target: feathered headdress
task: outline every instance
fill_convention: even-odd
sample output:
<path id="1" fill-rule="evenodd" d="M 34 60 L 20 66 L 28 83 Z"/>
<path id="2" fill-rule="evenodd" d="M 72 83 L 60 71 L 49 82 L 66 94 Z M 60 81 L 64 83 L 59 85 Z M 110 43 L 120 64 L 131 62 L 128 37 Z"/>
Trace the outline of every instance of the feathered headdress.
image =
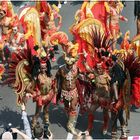
<path id="1" fill-rule="evenodd" d="M 92 38 L 93 42 L 92 40 L 93 44 L 92 46 L 96 48 L 97 50 L 98 48 L 98 52 L 106 52 L 111 51 L 112 46 L 114 42 L 107 36 L 105 34 L 101 34 L 101 32 L 99 31 L 97 31 L 96 27 L 95 30 L 92 31 Z"/>
<path id="2" fill-rule="evenodd" d="M 136 56 L 135 55 L 134 53 L 130 53 L 130 55 L 129 53 L 124 61 L 125 66 L 129 71 L 131 79 L 131 87 L 132 85 L 131 92 L 132 94 L 131 103 L 135 105 L 136 106 L 140 107 L 140 58 Z"/>
<path id="3" fill-rule="evenodd" d="M 23 97 L 24 97 L 26 92 L 25 92 L 27 88 L 30 84 L 28 83 L 31 83 L 31 70 L 32 66 L 31 59 L 31 54 L 29 50 L 23 50 L 23 52 L 19 52 L 18 54 L 16 53 L 12 53 L 11 59 L 10 59 L 8 63 L 9 63 L 9 67 L 7 71 L 6 69 L 5 76 L 4 75 L 5 78 L 2 84 L 3 85 L 10 85 L 13 89 L 14 87 L 15 92 L 17 96 L 17 103 L 18 105 L 23 103 Z"/>
<path id="4" fill-rule="evenodd" d="M 104 67 L 108 61 L 109 60 L 111 55 L 112 55 L 112 49 L 113 41 L 109 39 L 109 37 L 104 34 L 101 34 L 99 30 L 98 32 L 95 27 L 95 30 L 93 30 L 92 35 L 93 33 L 92 37 L 93 36 L 92 38 L 93 42 L 92 40 L 93 44 L 92 47 L 96 49 L 94 50 L 96 50 L 94 55 L 96 55 L 98 59 L 99 62 L 103 62 L 102 61 L 104 62 Z"/>
<path id="5" fill-rule="evenodd" d="M 125 66 L 129 71 L 131 78 L 132 81 L 135 77 L 140 77 L 140 58 L 134 55 L 136 54 L 132 53 L 128 53 L 128 54 L 125 60 L 124 59 L 124 64 Z"/>
<path id="6" fill-rule="evenodd" d="M 6 79 L 3 81 L 3 85 L 7 85 L 8 84 L 13 85 L 15 83 L 16 79 L 16 71 L 15 73 L 16 69 L 16 68 L 20 61 L 25 60 L 27 60 L 31 65 L 31 54 L 30 50 L 25 50 L 23 51 L 18 53 L 18 54 L 14 52 L 11 54 L 11 59 L 9 59 L 9 60 L 8 64 L 9 62 L 9 67 L 7 71 L 6 70 L 5 75 Z M 26 70 L 29 71 L 29 74 L 31 69 Z"/>

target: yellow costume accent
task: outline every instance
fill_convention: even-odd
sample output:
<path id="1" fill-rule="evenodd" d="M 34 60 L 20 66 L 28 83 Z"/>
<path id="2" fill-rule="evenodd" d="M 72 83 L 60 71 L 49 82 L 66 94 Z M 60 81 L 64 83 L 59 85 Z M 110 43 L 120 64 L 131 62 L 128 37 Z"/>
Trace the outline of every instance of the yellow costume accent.
<path id="1" fill-rule="evenodd" d="M 43 50 L 41 50 L 40 57 L 42 57 L 42 58 L 47 56 L 46 52 Z"/>
<path id="2" fill-rule="evenodd" d="M 106 9 L 106 10 L 109 14 L 110 10 L 110 7 L 107 1 L 106 3 L 105 1 L 104 5 Z"/>
<path id="3" fill-rule="evenodd" d="M 115 49 L 112 54 L 115 55 L 122 60 L 123 60 L 127 57 L 127 53 L 128 53 L 126 50 L 122 49 L 119 50 Z"/>
<path id="4" fill-rule="evenodd" d="M 3 50 L 4 45 L 1 41 L 0 44 L 0 50 Z"/>
<path id="5" fill-rule="evenodd" d="M 55 9 L 58 13 L 60 11 L 58 7 L 54 4 L 52 5 L 53 9 Z"/>
<path id="6" fill-rule="evenodd" d="M 132 39 L 131 43 L 133 47 L 134 45 L 136 48 L 136 52 L 137 56 L 139 56 L 140 58 L 140 34 L 136 36 Z"/>
<path id="7" fill-rule="evenodd" d="M 5 68 L 3 64 L 0 64 L 0 81 L 2 78 L 3 73 L 4 75 L 5 69 Z"/>
<path id="8" fill-rule="evenodd" d="M 16 96 L 17 94 L 17 103 L 18 105 L 22 104 L 22 100 L 26 92 L 26 88 L 30 85 L 31 80 L 30 79 L 31 75 L 25 70 L 25 66 L 28 66 L 29 64 L 27 60 L 26 59 L 22 59 L 24 60 L 21 60 L 18 64 L 16 68 L 16 80 L 14 85 Z"/>
<path id="9" fill-rule="evenodd" d="M 40 0 L 36 0 L 36 7 L 37 11 L 40 11 Z"/>
<path id="10" fill-rule="evenodd" d="M 97 20 L 92 18 L 87 18 L 89 19 L 86 19 L 82 21 L 78 24 L 77 24 L 75 28 L 78 32 L 78 33 L 82 39 L 86 41 L 91 45 L 92 45 L 92 39 L 93 41 L 92 36 L 92 32 L 93 30 L 97 30 L 98 33 L 98 31 L 102 34 L 100 35 L 104 34 L 104 28 L 102 27 L 102 23 L 101 22 Z"/>
<path id="11" fill-rule="evenodd" d="M 10 0 L 8 0 L 8 8 L 10 11 L 12 15 L 13 17 L 14 15 L 14 13 L 13 6 Z"/>
<path id="12" fill-rule="evenodd" d="M 40 24 L 40 20 L 38 12 L 35 8 L 31 7 L 26 7 L 28 8 L 23 9 L 19 16 L 19 18 L 20 20 L 23 16 L 24 18 L 24 22 L 27 23 L 27 27 L 28 29 L 26 34 L 25 35 L 26 40 L 30 35 L 32 35 L 35 41 L 35 45 L 36 44 L 38 43 L 40 47 L 41 43 L 41 31 Z"/>
<path id="13" fill-rule="evenodd" d="M 77 42 L 76 44 L 72 44 L 68 49 L 68 51 L 71 55 L 72 57 L 76 57 L 78 54 L 77 53 L 79 46 L 79 44 Z"/>

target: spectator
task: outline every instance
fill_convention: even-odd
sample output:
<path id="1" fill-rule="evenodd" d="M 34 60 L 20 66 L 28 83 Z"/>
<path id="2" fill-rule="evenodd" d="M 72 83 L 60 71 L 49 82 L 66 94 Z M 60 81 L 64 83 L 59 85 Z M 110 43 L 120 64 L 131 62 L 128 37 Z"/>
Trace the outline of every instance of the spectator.
<path id="1" fill-rule="evenodd" d="M 28 120 L 26 111 L 25 110 L 25 106 L 23 103 L 21 106 L 22 113 L 22 117 L 24 128 L 25 134 L 16 128 L 11 128 L 11 124 L 9 124 L 9 126 L 7 130 L 2 135 L 2 140 L 7 140 L 5 139 L 10 140 L 11 140 L 15 139 L 13 134 L 16 134 L 17 136 L 17 134 L 22 137 L 22 138 L 27 140 L 31 140 L 32 137 L 30 125 Z"/>
<path id="2" fill-rule="evenodd" d="M 43 140 L 44 136 L 46 139 L 52 140 L 52 134 L 49 130 L 48 132 L 48 126 L 44 126 L 44 129 L 43 127 L 38 121 L 37 123 L 33 130 L 35 139 L 39 140 Z M 47 128 L 46 129 L 46 127 L 47 127 Z"/>
<path id="3" fill-rule="evenodd" d="M 13 140 L 13 137 L 11 133 L 10 132 L 6 132 L 2 134 L 2 140 Z"/>
<path id="4" fill-rule="evenodd" d="M 30 138 L 32 138 L 31 130 L 30 125 L 28 120 L 26 111 L 25 110 L 25 106 L 23 103 L 21 106 L 22 113 L 22 117 L 24 128 L 25 134 Z"/>
<path id="5" fill-rule="evenodd" d="M 32 139 L 25 134 L 16 128 L 11 128 L 13 133 L 16 133 L 20 136 L 25 140 L 30 140 Z M 9 140 L 9 139 L 8 138 L 8 140 Z"/>
<path id="6" fill-rule="evenodd" d="M 22 136 L 22 139 L 26 140 L 30 140 L 32 139 L 27 136 L 27 135 L 20 131 L 16 128 L 11 128 L 11 131 L 4 132 L 2 135 L 2 140 L 14 140 L 15 139 L 13 135 L 14 134 L 18 134 L 21 138 Z"/>

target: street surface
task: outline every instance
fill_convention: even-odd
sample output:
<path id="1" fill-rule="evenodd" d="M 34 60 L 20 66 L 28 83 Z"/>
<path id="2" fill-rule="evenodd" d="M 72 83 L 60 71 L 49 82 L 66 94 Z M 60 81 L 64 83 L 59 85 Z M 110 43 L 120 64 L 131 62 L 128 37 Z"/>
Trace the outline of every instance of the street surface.
<path id="1" fill-rule="evenodd" d="M 13 91 L 8 87 L 1 87 L 0 90 L 0 95 L 4 99 L 0 100 L 0 133 L 2 133 L 3 129 L 8 123 L 12 123 L 13 127 L 16 127 L 22 130 L 23 130 L 20 108 L 16 106 L 16 97 Z M 54 137 L 54 139 L 66 139 L 67 137 L 68 132 L 66 130 L 67 116 L 63 110 L 62 108 L 58 107 L 51 106 L 50 109 L 50 128 L 53 133 Z M 69 28 L 72 24 L 74 19 L 74 15 L 76 11 L 80 6 L 80 4 L 75 2 L 69 2 L 61 7 L 60 12 L 63 18 L 63 23 L 62 28 L 61 30 L 69 34 L 69 39 L 72 40 L 72 37 L 69 32 Z M 135 35 L 136 31 L 136 25 L 134 19 L 133 10 L 134 12 L 134 2 L 126 2 L 126 6 L 122 14 L 128 18 L 128 23 L 121 22 L 121 29 L 123 34 L 128 30 L 130 30 L 131 34 L 131 38 Z M 135 109 L 137 110 L 132 110 L 130 116 L 131 116 L 128 124 L 128 128 L 130 131 L 129 136 L 140 135 L 140 109 Z M 109 127 L 109 132 L 107 136 L 104 137 L 101 133 L 102 119 L 102 111 L 100 108 L 98 111 L 97 109 L 95 120 L 93 125 L 94 127 L 92 135 L 93 139 L 102 139 L 111 138 L 110 135 L 110 129 Z M 83 115 L 79 115 L 76 126 L 77 131 L 83 131 L 86 129 L 87 125 L 87 114 Z M 27 111 L 30 121 L 35 111 L 35 103 L 32 103 L 32 99 L 31 101 L 30 99 L 27 105 Z M 53 73 L 54 75 L 59 65 L 63 64 L 63 61 L 61 57 L 61 53 L 57 56 L 57 60 L 56 63 L 53 63 Z M 20 5 L 20 2 L 16 3 L 15 1 L 14 3 L 16 7 L 15 6 L 16 11 Z"/>

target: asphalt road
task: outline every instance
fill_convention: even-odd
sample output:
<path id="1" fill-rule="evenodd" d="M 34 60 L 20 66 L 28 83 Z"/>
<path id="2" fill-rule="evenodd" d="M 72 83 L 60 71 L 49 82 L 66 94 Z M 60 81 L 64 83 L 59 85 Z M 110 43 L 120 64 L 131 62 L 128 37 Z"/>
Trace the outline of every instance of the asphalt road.
<path id="1" fill-rule="evenodd" d="M 16 106 L 16 97 L 13 91 L 8 87 L 1 87 L 0 90 L 0 95 L 4 99 L 0 100 L 0 134 L 3 130 L 3 129 L 9 122 L 13 124 L 13 127 L 16 127 L 22 130 L 23 130 L 22 122 L 21 117 L 20 108 Z M 50 106 L 50 121 L 51 123 L 50 128 L 53 133 L 55 139 L 66 139 L 67 137 L 68 132 L 66 130 L 67 116 L 63 110 L 62 108 L 58 107 Z M 61 30 L 67 33 L 68 33 L 70 41 L 73 37 L 70 35 L 68 30 L 74 19 L 74 15 L 76 11 L 80 6 L 80 4 L 73 2 L 69 2 L 61 7 L 60 12 L 63 18 L 63 23 L 62 28 Z M 134 2 L 126 2 L 126 6 L 122 14 L 128 18 L 128 23 L 122 23 L 121 21 L 121 29 L 123 34 L 128 30 L 130 30 L 131 34 L 131 38 L 135 35 L 136 31 L 136 25 L 134 19 L 133 11 L 134 6 Z M 138 135 L 140 135 L 140 109 L 136 109 L 131 111 L 131 116 L 129 121 L 128 128 L 130 131 L 129 136 Z M 93 139 L 103 139 L 110 138 L 110 131 L 106 137 L 103 137 L 101 133 L 102 119 L 102 112 L 100 108 L 96 113 L 95 115 L 96 115 L 94 123 L 94 129 L 92 135 Z M 86 129 L 87 125 L 87 116 L 86 114 L 84 115 L 79 115 L 76 126 L 77 131 L 78 130 L 83 131 Z M 27 111 L 30 121 L 35 111 L 35 104 L 31 102 L 33 101 L 31 100 L 30 99 L 27 105 Z M 53 63 L 53 73 L 54 75 L 58 66 L 59 65 L 63 63 L 63 61 L 61 58 L 61 53 L 57 56 L 57 60 L 56 63 Z M 20 4 L 18 1 L 18 3 L 14 5 L 16 6 L 15 9 L 19 9 L 18 8 Z"/>

